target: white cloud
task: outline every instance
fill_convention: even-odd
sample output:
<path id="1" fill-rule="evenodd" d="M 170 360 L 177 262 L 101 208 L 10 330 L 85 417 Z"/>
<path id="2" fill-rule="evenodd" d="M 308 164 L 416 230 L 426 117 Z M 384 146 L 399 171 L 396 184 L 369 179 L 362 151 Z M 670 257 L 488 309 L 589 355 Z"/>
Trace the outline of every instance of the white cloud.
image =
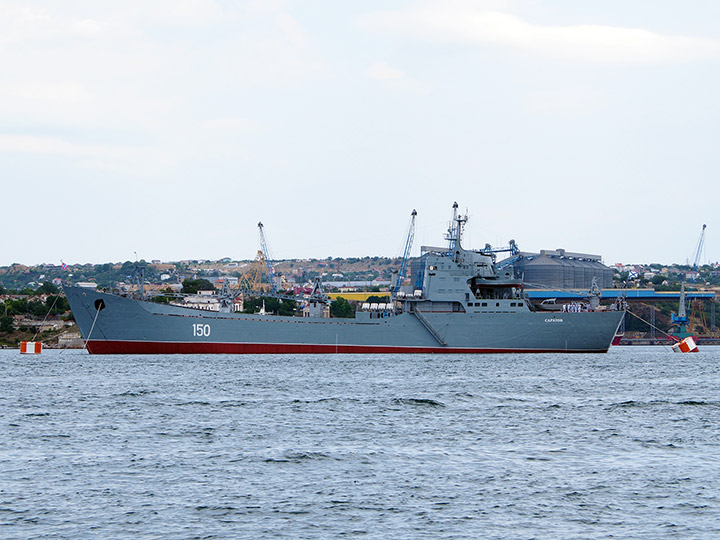
<path id="1" fill-rule="evenodd" d="M 213 0 L 153 0 L 153 2 L 140 1 L 134 3 L 139 12 L 143 13 L 143 17 L 147 16 L 147 10 L 151 9 L 153 23 L 158 24 L 167 24 L 190 25 L 194 26 L 201 25 L 216 21 L 222 18 L 223 12 L 219 4 Z"/>
<path id="2" fill-rule="evenodd" d="M 62 82 L 28 82 L 16 84 L 8 84 L 0 85 L 0 97 L 7 98 L 17 98 L 29 102 L 51 102 L 60 104 L 64 103 L 68 104 L 79 103 L 90 99 L 90 94 L 86 87 L 79 83 L 71 81 L 64 81 Z"/>
<path id="3" fill-rule="evenodd" d="M 127 147 L 92 144 L 77 144 L 61 138 L 24 135 L 16 135 L 0 134 L 0 152 L 13 153 L 34 153 L 39 154 L 112 159 L 126 159 L 136 154 L 137 151 Z"/>
<path id="4" fill-rule="evenodd" d="M 249 132 L 257 130 L 259 127 L 257 123 L 249 119 L 241 117 L 229 117 L 219 117 L 204 121 L 201 123 L 201 127 L 211 131 L 230 132 Z"/>
<path id="5" fill-rule="evenodd" d="M 33 135 L 0 134 L 0 154 L 25 154 L 33 156 L 42 156 L 43 160 L 54 158 L 68 158 L 80 169 L 91 169 L 120 172 L 125 175 L 125 181 L 129 181 L 132 177 L 143 178 L 151 177 L 177 167 L 181 156 L 167 147 L 156 145 L 104 144 L 73 141 L 69 138 Z"/>
<path id="6" fill-rule="evenodd" d="M 78 35 L 92 36 L 100 34 L 102 32 L 103 28 L 102 24 L 95 20 L 91 19 L 74 20 L 70 26 L 72 32 Z"/>
<path id="7" fill-rule="evenodd" d="M 178 145 L 179 162 L 188 157 L 188 142 L 199 125 L 206 135 L 218 137 L 255 129 L 261 124 L 247 121 L 245 115 L 259 116 L 256 98 L 246 95 L 266 88 L 291 89 L 328 72 L 306 31 L 281 2 L 262 1 L 222 6 L 213 0 L 159 0 L 149 3 L 138 0 L 110 3 L 79 0 L 68 5 L 38 0 L 20 2 L 11 0 L 0 5 L 0 125 L 11 126 L 14 133 L 41 136 L 78 130 L 80 141 L 89 133 L 110 133 L 109 138 Z"/>
<path id="8" fill-rule="evenodd" d="M 26 2 L 5 2 L 0 7 L 0 44 L 11 44 L 32 41 L 45 41 L 59 38 L 82 37 L 94 36 L 101 32 L 102 26 L 100 22 L 89 17 L 77 18 L 56 15 L 49 10 L 40 6 L 36 7 Z"/>
<path id="9" fill-rule="evenodd" d="M 368 77 L 377 80 L 398 80 L 403 79 L 407 76 L 401 71 L 391 67 L 386 62 L 382 61 L 374 64 L 365 72 Z"/>
<path id="10" fill-rule="evenodd" d="M 614 97 L 606 92 L 590 86 L 581 86 L 569 84 L 559 87 L 553 87 L 523 91 L 519 97 L 519 103 L 529 113 L 539 116 L 552 116 L 563 115 L 571 117 L 586 116 L 590 115 L 613 104 Z"/>
<path id="11" fill-rule="evenodd" d="M 155 0 L 148 2 L 141 0 L 126 0 L 120 3 L 76 2 L 70 5 L 38 0 L 6 0 L 0 6 L 0 43 L 17 43 L 35 41 L 46 41 L 59 38 L 92 37 L 107 33 L 115 35 L 130 32 L 149 27 L 199 27 L 222 21 L 224 12 L 215 0 Z"/>
<path id="12" fill-rule="evenodd" d="M 382 82 L 389 88 L 394 91 L 415 93 L 424 95 L 428 94 L 430 90 L 428 85 L 408 76 L 402 71 L 389 65 L 384 61 L 380 61 L 375 63 L 365 71 L 365 75 L 374 80 Z"/>
<path id="13" fill-rule="evenodd" d="M 565 26 L 540 25 L 529 22 L 513 14 L 488 9 L 477 3 L 446 1 L 442 2 L 432 1 L 410 9 L 378 12 L 361 17 L 359 24 L 364 28 L 385 33 L 408 35 L 419 39 L 491 46 L 501 46 L 552 57 L 583 61 L 629 63 L 683 61 L 720 57 L 720 43 L 716 40 L 677 35 L 665 35 L 643 29 L 584 24 Z"/>

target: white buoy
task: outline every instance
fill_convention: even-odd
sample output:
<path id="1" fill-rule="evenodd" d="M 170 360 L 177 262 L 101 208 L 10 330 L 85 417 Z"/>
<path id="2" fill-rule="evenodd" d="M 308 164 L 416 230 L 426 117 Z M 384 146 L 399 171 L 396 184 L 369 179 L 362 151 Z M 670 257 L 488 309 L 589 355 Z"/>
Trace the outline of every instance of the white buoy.
<path id="1" fill-rule="evenodd" d="M 41 354 L 42 350 L 42 342 L 22 341 L 20 345 L 20 354 Z"/>
<path id="2" fill-rule="evenodd" d="M 671 346 L 674 352 L 686 353 L 689 352 L 698 352 L 698 348 L 692 336 L 689 336 Z"/>

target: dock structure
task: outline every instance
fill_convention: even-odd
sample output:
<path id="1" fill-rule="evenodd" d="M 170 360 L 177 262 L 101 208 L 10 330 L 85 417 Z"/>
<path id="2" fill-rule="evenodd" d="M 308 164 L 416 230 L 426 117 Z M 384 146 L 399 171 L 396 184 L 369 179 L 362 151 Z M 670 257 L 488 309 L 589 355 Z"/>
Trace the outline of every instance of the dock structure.
<path id="1" fill-rule="evenodd" d="M 624 298 L 629 302 L 637 302 L 678 301 L 680 297 L 680 291 L 656 291 L 652 289 L 621 289 L 607 288 L 602 290 L 601 298 L 605 300 L 614 300 L 618 298 Z M 588 289 L 543 289 L 525 288 L 524 292 L 528 298 L 535 300 L 555 299 L 572 301 L 588 298 Z M 327 295 L 333 299 L 341 296 L 347 300 L 356 301 L 364 301 L 371 296 L 389 296 L 389 291 L 374 292 L 366 291 L 355 291 L 351 292 L 332 292 Z M 717 295 L 714 291 L 688 291 L 684 294 L 688 300 L 696 299 L 714 301 Z"/>
<path id="2" fill-rule="evenodd" d="M 656 291 L 652 289 L 612 289 L 604 288 L 602 292 L 601 298 L 605 300 L 611 299 L 624 298 L 629 302 L 637 302 L 676 301 L 680 299 L 680 291 Z M 541 300 L 553 298 L 559 299 L 572 300 L 582 299 L 587 297 L 588 293 L 587 289 L 525 289 L 524 291 L 529 298 L 534 299 Z M 687 291 L 685 294 L 686 299 L 716 300 L 716 293 L 713 291 Z"/>
<path id="3" fill-rule="evenodd" d="M 655 303 L 667 301 L 679 302 L 681 297 L 681 291 L 656 291 L 652 289 L 602 289 L 601 299 L 607 302 L 623 298 L 629 305 L 636 304 L 651 306 Z M 586 299 L 589 291 L 580 289 L 571 290 L 549 289 L 525 289 L 525 294 L 531 299 L 537 302 L 549 299 L 555 299 L 563 303 Z M 712 291 L 685 291 L 685 298 L 686 302 L 697 300 L 710 303 L 710 328 L 716 328 L 716 293 Z M 665 339 L 655 335 L 655 322 L 656 310 L 651 308 L 648 313 L 650 326 L 650 335 L 648 340 L 639 340 L 637 344 L 658 344 Z M 620 330 L 622 334 L 625 330 L 625 320 L 623 320 Z M 719 345 L 720 338 L 713 338 Z M 622 344 L 627 344 L 628 339 L 624 339 Z"/>

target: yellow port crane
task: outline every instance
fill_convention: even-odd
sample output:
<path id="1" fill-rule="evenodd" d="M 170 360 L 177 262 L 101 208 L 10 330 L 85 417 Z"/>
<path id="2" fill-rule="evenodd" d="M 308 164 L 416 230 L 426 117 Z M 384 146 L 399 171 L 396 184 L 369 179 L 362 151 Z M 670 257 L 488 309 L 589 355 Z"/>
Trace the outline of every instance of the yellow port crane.
<path id="1" fill-rule="evenodd" d="M 263 274 L 267 271 L 267 264 L 262 250 L 258 250 L 255 258 L 248 271 L 243 274 L 240 280 L 240 288 L 252 291 L 260 291 L 265 292 L 271 289 L 271 285 L 262 281 Z"/>

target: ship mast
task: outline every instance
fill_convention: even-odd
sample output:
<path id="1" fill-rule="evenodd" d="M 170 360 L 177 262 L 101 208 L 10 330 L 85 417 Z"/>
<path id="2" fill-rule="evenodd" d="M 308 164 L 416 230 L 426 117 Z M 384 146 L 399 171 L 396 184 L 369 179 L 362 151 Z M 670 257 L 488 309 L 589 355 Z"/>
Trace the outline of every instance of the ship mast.
<path id="1" fill-rule="evenodd" d="M 453 208 L 453 216 L 449 227 L 445 237 L 449 242 L 447 255 L 452 258 L 455 254 L 455 251 L 461 249 L 462 230 L 468 219 L 468 215 L 458 215 L 458 203 L 454 201 Z"/>

